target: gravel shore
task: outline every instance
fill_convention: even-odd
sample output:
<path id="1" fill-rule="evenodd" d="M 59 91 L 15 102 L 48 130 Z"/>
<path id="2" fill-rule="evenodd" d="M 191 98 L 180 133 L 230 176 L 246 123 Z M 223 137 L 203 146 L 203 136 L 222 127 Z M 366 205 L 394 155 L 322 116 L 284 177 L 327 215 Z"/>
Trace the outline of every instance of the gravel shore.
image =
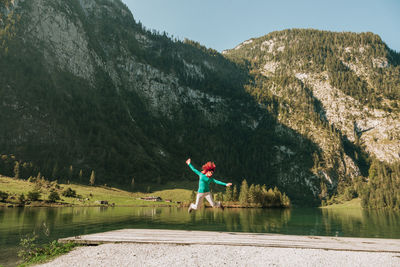
<path id="1" fill-rule="evenodd" d="M 107 244 L 96 246 L 91 246 L 79 247 L 67 254 L 59 257 L 48 263 L 40 265 L 48 267 L 61 266 L 69 267 L 72 266 L 116 266 L 120 267 L 127 266 L 180 266 L 293 266 L 297 267 L 304 266 L 322 266 L 326 267 L 333 266 L 337 267 L 352 266 L 400 266 L 400 253 L 342 251 L 315 249 L 281 248 L 265 247 L 243 246 L 209 245 L 183 245 L 161 244 L 136 244 Z"/>

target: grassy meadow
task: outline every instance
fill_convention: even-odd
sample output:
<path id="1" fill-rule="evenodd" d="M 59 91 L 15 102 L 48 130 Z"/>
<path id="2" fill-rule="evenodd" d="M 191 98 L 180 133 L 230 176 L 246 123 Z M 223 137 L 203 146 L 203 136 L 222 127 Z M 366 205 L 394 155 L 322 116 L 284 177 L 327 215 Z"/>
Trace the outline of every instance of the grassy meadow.
<path id="1" fill-rule="evenodd" d="M 155 188 L 155 190 L 147 193 L 139 192 L 131 192 L 112 187 L 104 186 L 90 186 L 74 184 L 64 184 L 50 185 L 50 183 L 39 185 L 35 182 L 29 182 L 25 180 L 21 180 L 3 176 L 0 176 L 0 191 L 8 193 L 8 199 L 4 202 L 0 202 L 0 206 L 4 206 L 12 204 L 20 204 L 19 198 L 22 193 L 26 198 L 28 193 L 37 189 L 40 193 L 39 201 L 32 201 L 27 205 L 36 206 L 53 206 L 62 205 L 85 206 L 92 206 L 99 205 L 98 201 L 108 201 L 109 205 L 113 204 L 120 206 L 157 206 L 168 205 L 173 206 L 189 203 L 192 190 L 187 189 L 173 188 L 182 186 L 170 185 L 166 186 L 167 189 Z M 57 192 L 61 199 L 53 203 L 48 203 L 49 195 L 52 190 Z M 156 202 L 141 200 L 140 197 L 153 196 L 161 197 L 163 201 Z M 61 194 L 69 187 L 76 192 L 76 197 L 66 197 Z M 173 202 L 166 202 L 167 199 Z"/>
<path id="2" fill-rule="evenodd" d="M 333 209 L 361 209 L 361 199 L 359 198 L 355 198 L 349 201 L 343 201 L 340 203 L 333 204 L 321 207 L 323 209 L 328 209 L 326 210 Z"/>

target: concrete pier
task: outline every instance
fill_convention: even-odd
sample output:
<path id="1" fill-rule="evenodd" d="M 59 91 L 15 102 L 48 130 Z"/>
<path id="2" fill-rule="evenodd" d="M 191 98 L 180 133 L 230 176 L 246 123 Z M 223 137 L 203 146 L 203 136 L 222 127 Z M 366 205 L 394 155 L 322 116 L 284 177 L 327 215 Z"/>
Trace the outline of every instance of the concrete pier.
<path id="1" fill-rule="evenodd" d="M 199 231 L 173 230 L 143 229 L 124 229 L 94 234 L 78 236 L 60 239 L 60 243 L 73 241 L 77 243 L 89 245 L 96 245 L 110 243 L 136 243 L 159 244 L 192 245 L 210 245 L 243 246 L 267 247 L 288 248 L 321 249 L 327 250 L 348 251 L 382 252 L 400 253 L 400 239 L 355 238 L 341 237 L 313 236 L 284 235 L 278 234 L 252 233 Z"/>

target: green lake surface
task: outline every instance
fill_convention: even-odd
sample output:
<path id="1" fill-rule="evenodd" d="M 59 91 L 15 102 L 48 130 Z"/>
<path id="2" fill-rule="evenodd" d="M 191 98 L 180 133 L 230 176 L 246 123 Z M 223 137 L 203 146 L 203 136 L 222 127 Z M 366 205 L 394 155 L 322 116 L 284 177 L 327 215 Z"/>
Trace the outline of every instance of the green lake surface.
<path id="1" fill-rule="evenodd" d="M 262 233 L 275 233 L 293 235 L 309 235 L 384 238 L 400 239 L 400 213 L 385 211 L 370 211 L 355 209 L 329 209 L 307 208 L 277 209 L 260 209 L 256 208 L 244 209 L 227 209 L 223 210 L 207 208 L 188 213 L 186 208 L 166 207 L 77 207 L 55 208 L 35 208 L 0 208 L 0 265 L 9 266 L 15 266 L 18 261 L 17 254 L 20 240 L 28 235 L 37 234 L 39 243 L 45 243 L 60 238 L 127 228 L 136 228 L 193 230 Z"/>

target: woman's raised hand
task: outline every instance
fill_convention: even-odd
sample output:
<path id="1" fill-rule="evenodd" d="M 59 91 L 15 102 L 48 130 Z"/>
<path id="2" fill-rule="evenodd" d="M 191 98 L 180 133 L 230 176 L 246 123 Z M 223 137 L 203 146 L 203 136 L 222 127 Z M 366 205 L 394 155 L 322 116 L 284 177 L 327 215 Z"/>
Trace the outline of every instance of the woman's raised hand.
<path id="1" fill-rule="evenodd" d="M 226 186 L 228 187 L 232 186 L 232 183 L 227 183 Z"/>
<path id="2" fill-rule="evenodd" d="M 186 164 L 189 165 L 191 163 L 191 159 L 189 158 L 186 160 Z"/>

